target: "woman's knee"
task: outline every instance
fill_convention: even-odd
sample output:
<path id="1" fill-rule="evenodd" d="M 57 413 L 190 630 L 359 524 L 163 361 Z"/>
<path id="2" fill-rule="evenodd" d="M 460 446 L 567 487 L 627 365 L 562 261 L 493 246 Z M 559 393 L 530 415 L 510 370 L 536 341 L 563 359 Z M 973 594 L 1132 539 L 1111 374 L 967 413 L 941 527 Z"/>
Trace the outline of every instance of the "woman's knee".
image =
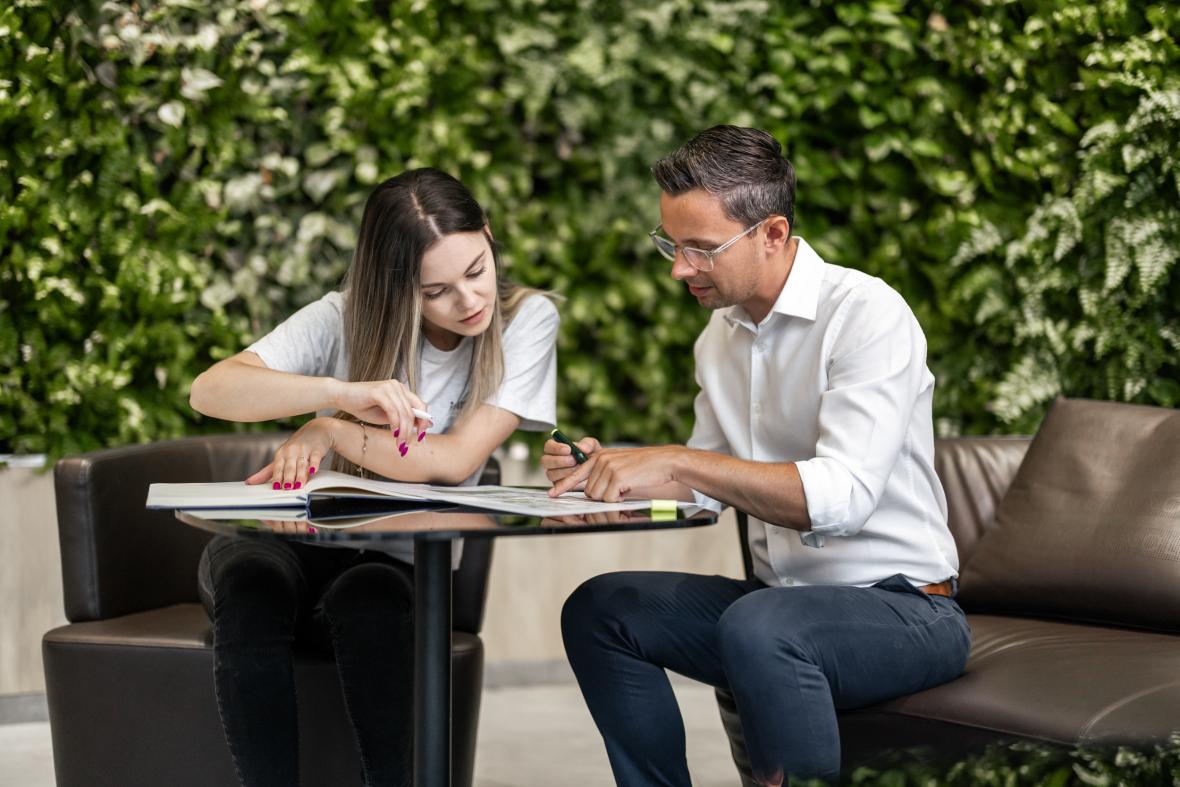
<path id="1" fill-rule="evenodd" d="M 239 560 L 220 567 L 211 577 L 210 595 L 212 603 L 211 616 L 218 642 L 263 641 L 289 637 L 293 634 L 303 595 L 301 575 L 272 559 Z"/>
<path id="2" fill-rule="evenodd" d="M 319 605 L 323 613 L 333 622 L 340 623 L 352 618 L 399 620 L 410 621 L 413 611 L 413 583 L 407 571 L 391 565 L 380 563 L 367 563 L 349 568 L 334 579 L 322 595 Z"/>
<path id="3" fill-rule="evenodd" d="M 304 591 L 304 579 L 297 559 L 281 550 L 265 549 L 246 542 L 239 548 L 232 544 L 219 549 L 214 541 L 203 557 L 204 563 L 201 568 L 202 583 L 207 585 L 202 594 L 210 597 L 214 619 L 231 617 L 250 620 L 256 624 L 277 617 L 283 620 L 293 620 Z"/>

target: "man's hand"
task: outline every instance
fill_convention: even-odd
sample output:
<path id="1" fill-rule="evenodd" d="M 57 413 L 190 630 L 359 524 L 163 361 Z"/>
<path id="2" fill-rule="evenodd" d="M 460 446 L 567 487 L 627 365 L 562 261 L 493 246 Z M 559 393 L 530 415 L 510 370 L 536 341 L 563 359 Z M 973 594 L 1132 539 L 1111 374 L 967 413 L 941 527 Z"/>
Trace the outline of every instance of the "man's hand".
<path id="1" fill-rule="evenodd" d="M 548 494 L 552 497 L 559 496 L 585 482 L 584 492 L 588 498 L 610 502 L 619 502 L 633 489 L 651 489 L 675 481 L 675 470 L 677 461 L 685 449 L 679 446 L 666 446 L 626 449 L 603 449 L 593 440 L 595 450 L 586 463 L 568 470 L 573 461 L 570 456 L 564 474 L 555 479 L 555 473 L 563 468 L 548 472 L 550 479 L 558 481 Z M 548 468 L 556 464 L 549 455 L 550 443 L 546 442 L 546 456 L 541 463 Z M 568 452 L 568 446 L 560 446 Z M 585 449 L 580 441 L 578 447 Z"/>
<path id="2" fill-rule="evenodd" d="M 578 515 L 570 515 L 543 518 L 540 523 L 542 526 L 563 525 L 592 525 L 626 523 L 636 519 L 649 519 L 649 513 L 646 509 L 642 511 L 614 511 L 600 512 Z"/>
<path id="3" fill-rule="evenodd" d="M 563 479 L 578 471 L 578 466 L 569 446 L 551 438 L 544 445 L 544 452 L 540 462 L 551 484 L 556 484 Z M 601 450 L 600 442 L 592 437 L 585 437 L 575 443 L 588 457 Z"/>

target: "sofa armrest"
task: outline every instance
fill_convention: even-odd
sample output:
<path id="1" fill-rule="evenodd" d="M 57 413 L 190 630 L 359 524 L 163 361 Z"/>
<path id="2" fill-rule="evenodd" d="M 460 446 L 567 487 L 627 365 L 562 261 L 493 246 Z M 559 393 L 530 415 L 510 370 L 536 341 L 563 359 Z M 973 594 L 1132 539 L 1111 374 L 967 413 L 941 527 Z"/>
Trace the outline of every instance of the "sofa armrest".
<path id="1" fill-rule="evenodd" d="M 1023 436 L 988 436 L 941 439 L 935 442 L 935 468 L 946 494 L 948 510 L 948 523 L 958 549 L 960 572 L 969 560 L 979 539 L 993 524 L 996 510 L 1021 464 L 1032 438 Z"/>
<path id="2" fill-rule="evenodd" d="M 201 437 L 107 449 L 63 459 L 55 466 L 55 485 L 66 616 L 72 622 L 97 620 L 183 602 L 196 601 L 196 569 L 201 551 L 211 535 L 179 523 L 171 511 L 150 511 L 144 508 L 149 484 L 156 482 L 197 482 L 241 479 L 266 463 L 286 435 L 272 432 Z"/>

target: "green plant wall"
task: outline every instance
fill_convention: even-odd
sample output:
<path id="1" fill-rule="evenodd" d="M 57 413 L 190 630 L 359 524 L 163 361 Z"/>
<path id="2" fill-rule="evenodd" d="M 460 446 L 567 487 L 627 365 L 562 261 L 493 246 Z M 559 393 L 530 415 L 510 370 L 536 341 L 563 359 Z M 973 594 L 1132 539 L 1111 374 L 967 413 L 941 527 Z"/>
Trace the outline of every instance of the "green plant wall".
<path id="1" fill-rule="evenodd" d="M 1180 404 L 1177 139 L 1180 134 L 1180 13 L 1173 4 L 1037 2 L 703 2 L 357 2 L 353 0 L 230 0 L 71 4 L 25 0 L 0 8 L 0 451 L 61 453 L 228 427 L 192 414 L 186 399 L 192 377 L 340 281 L 367 193 L 380 180 L 409 166 L 434 165 L 460 176 L 486 205 L 515 279 L 566 294 L 560 343 L 560 419 L 571 431 L 645 442 L 685 439 L 691 424 L 693 339 L 707 318 L 650 246 L 645 233 L 658 222 L 658 194 L 649 166 L 697 130 L 721 122 L 762 126 L 783 141 L 799 175 L 797 228 L 829 261 L 878 274 L 905 294 L 927 331 L 941 433 L 1030 431 L 1054 394 Z"/>

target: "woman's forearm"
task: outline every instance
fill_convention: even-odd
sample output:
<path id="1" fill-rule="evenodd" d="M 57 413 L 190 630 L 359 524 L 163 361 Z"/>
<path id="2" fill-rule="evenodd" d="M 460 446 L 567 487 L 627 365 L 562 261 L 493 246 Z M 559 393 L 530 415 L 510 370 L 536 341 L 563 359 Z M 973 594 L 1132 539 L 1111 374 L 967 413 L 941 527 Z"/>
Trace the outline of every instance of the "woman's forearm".
<path id="1" fill-rule="evenodd" d="M 219 362 L 193 380 L 190 395 L 190 405 L 202 414 L 226 420 L 244 422 L 257 422 L 300 415 L 334 407 L 340 381 L 330 377 L 311 377 L 272 370 L 264 366 L 246 362 L 234 357 Z"/>
<path id="2" fill-rule="evenodd" d="M 334 438 L 333 450 L 351 462 L 369 471 L 394 480 L 415 483 L 458 484 L 474 473 L 491 453 L 474 450 L 453 434 L 433 434 L 419 442 L 416 435 L 394 437 L 388 429 L 372 426 L 362 427 L 355 422 L 331 419 Z M 398 445 L 406 441 L 408 449 L 404 457 L 400 454 Z"/>
<path id="3" fill-rule="evenodd" d="M 328 418 L 320 419 L 331 432 L 333 450 L 358 466 L 362 464 L 366 469 L 392 479 L 418 483 L 459 484 L 477 472 L 496 448 L 516 430 L 521 420 L 517 414 L 485 403 L 451 431 L 442 434 L 432 433 L 420 441 L 417 434 L 400 434 L 396 437 L 386 428 L 367 426 L 363 429 L 357 423 Z M 407 447 L 404 457 L 398 447 L 403 441 Z"/>

